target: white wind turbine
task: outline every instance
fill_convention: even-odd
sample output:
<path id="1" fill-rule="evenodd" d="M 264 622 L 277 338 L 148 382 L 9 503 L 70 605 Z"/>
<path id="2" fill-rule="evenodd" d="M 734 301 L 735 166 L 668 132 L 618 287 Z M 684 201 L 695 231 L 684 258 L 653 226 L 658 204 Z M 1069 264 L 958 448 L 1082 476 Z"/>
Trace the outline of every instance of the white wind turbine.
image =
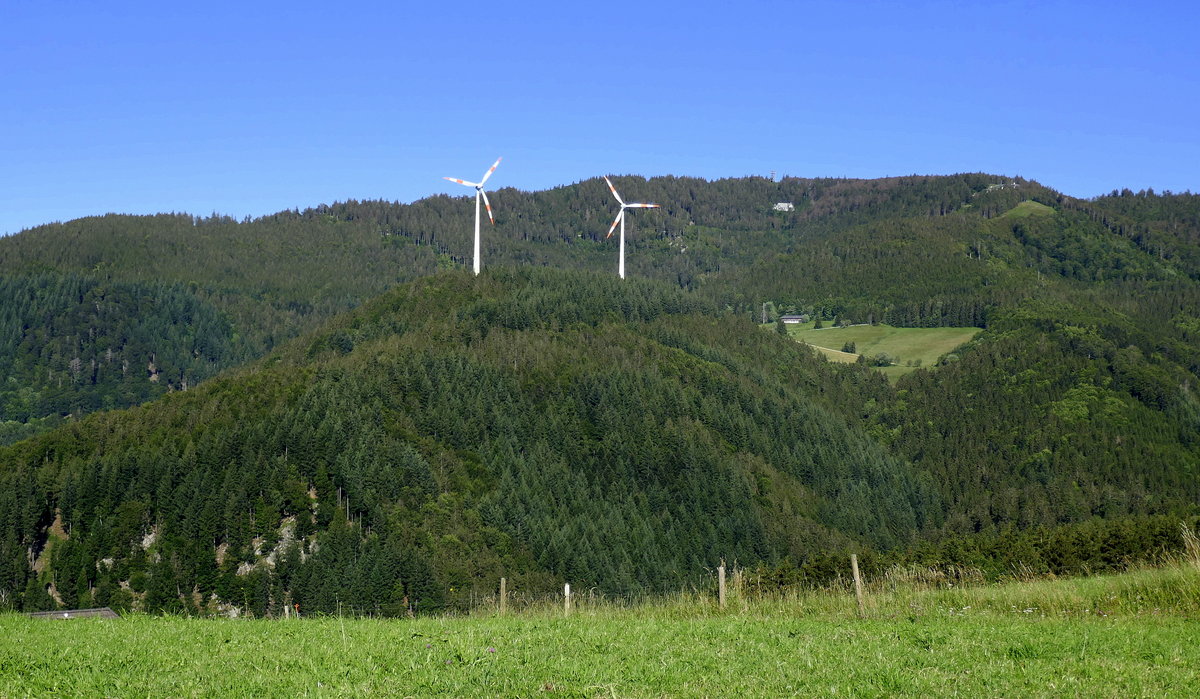
<path id="1" fill-rule="evenodd" d="M 483 186 L 498 166 L 502 158 L 498 158 L 491 167 L 484 175 L 479 183 L 475 183 L 455 178 L 447 177 L 443 178 L 476 189 L 475 224 L 474 231 L 474 260 L 473 264 L 474 274 L 478 275 L 481 269 L 480 236 L 480 200 L 482 200 L 490 220 L 494 226 L 494 218 L 490 204 Z"/>
<path id="2" fill-rule="evenodd" d="M 659 208 L 659 204 L 645 203 L 625 203 L 607 176 L 604 178 L 613 195 L 620 205 L 620 210 L 609 231 L 606 238 L 611 237 L 615 229 L 620 225 L 619 263 L 618 273 L 620 278 L 625 278 L 625 211 L 629 208 Z"/>

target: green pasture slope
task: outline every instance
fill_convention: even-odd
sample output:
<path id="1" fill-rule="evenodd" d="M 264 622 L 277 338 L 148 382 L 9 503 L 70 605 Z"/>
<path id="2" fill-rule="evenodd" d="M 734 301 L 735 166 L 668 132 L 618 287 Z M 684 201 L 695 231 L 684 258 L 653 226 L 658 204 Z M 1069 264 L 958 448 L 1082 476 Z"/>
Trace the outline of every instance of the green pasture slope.
<path id="1" fill-rule="evenodd" d="M 819 350 L 832 361 L 855 362 L 860 355 L 875 356 L 885 353 L 894 359 L 894 365 L 881 368 L 891 379 L 912 371 L 919 366 L 932 366 L 941 357 L 974 338 L 982 329 L 971 327 L 902 328 L 885 325 L 855 325 L 841 328 L 828 325 L 819 329 L 813 329 L 814 322 L 788 326 L 790 336 Z M 840 351 L 849 342 L 855 343 L 856 353 L 852 354 Z"/>
<path id="2" fill-rule="evenodd" d="M 550 696 L 595 697 L 848 695 L 1113 696 L 1200 696 L 1200 618 L 1200 569 L 1181 566 L 1106 577 L 919 592 L 876 585 L 863 618 L 856 616 L 852 595 L 817 591 L 748 603 L 737 598 L 722 612 L 706 597 L 683 598 L 627 609 L 586 605 L 568 617 L 551 605 L 501 617 L 490 611 L 469 616 L 390 620 L 343 619 L 231 620 L 138 616 L 114 620 L 44 621 L 16 615 L 0 615 L 0 696 Z"/>
<path id="3" fill-rule="evenodd" d="M 1051 207 L 1031 200 L 1027 200 L 1020 203 L 1000 216 L 1004 218 L 1024 218 L 1040 216 L 1052 216 L 1057 212 Z"/>

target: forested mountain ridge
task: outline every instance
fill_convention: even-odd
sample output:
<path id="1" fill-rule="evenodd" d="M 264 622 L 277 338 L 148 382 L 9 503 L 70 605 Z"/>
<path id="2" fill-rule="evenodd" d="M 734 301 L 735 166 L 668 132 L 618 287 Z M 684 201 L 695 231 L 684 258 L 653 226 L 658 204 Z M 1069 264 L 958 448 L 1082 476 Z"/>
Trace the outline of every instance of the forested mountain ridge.
<path id="1" fill-rule="evenodd" d="M 0 444 L 61 421 L 62 417 L 138 404 L 173 390 L 182 390 L 214 375 L 221 369 L 251 359 L 256 353 L 242 342 L 224 313 L 178 284 L 103 281 L 89 276 L 46 273 L 20 276 L 0 276 L 0 346 Z"/>
<path id="2" fill-rule="evenodd" d="M 1149 513 L 1195 513 L 1200 497 L 1200 395 L 1197 391 L 1197 347 L 1148 334 L 1114 312 L 1033 301 L 995 314 L 988 329 L 934 371 L 917 371 L 897 381 L 895 395 L 873 418 L 884 441 L 937 484 L 947 512 L 946 530 L 962 533 L 1042 526 Z"/>
<path id="3" fill-rule="evenodd" d="M 664 206 L 629 220 L 629 275 L 659 279 L 698 292 L 718 305 L 757 315 L 763 306 L 818 312 L 827 317 L 905 325 L 985 325 L 992 310 L 1043 294 L 1075 296 L 1085 286 L 1103 286 L 1113 302 L 1151 290 L 1195 299 L 1198 243 L 1191 195 L 1119 195 L 1084 203 L 1032 182 L 983 174 L 865 180 L 785 178 L 778 182 L 755 177 L 709 181 L 692 178 L 617 178 L 618 185 Z M 0 390 L 0 444 L 96 408 L 127 406 L 197 382 L 254 357 L 397 283 L 443 268 L 468 265 L 472 208 L 461 198 L 436 196 L 410 204 L 353 201 L 240 221 L 222 217 L 107 215 L 45 226 L 0 239 L 0 364 L 7 372 Z M 497 224 L 483 236 L 485 266 L 536 265 L 605 272 L 614 268 L 614 242 L 604 238 L 614 204 L 601 179 L 540 192 L 496 191 Z M 155 310 L 124 299 L 170 298 Z M 121 381 L 100 370 L 114 363 L 122 367 Z M 1041 206 L 1033 216 L 1020 202 Z"/>
<path id="4" fill-rule="evenodd" d="M 143 608 L 209 608 L 224 602 L 263 615 L 292 600 L 309 611 L 336 611 L 338 604 L 391 613 L 461 604 L 505 575 L 526 589 L 544 589 L 561 579 L 619 594 L 666 589 L 697 579 L 720 556 L 748 563 L 798 559 L 850 545 L 886 548 L 912 540 L 938 508 L 933 490 L 846 417 L 888 391 L 886 380 L 864 367 L 828 365 L 804 348 L 713 308 L 698 297 L 652 282 L 531 269 L 439 274 L 402 286 L 248 367 L 137 409 L 100 414 L 0 450 L 0 591 L 25 609 L 49 605 L 45 584 L 65 604 L 129 604 L 135 596 Z"/>
<path id="5" fill-rule="evenodd" d="M 1171 531 L 1152 515 L 1195 516 L 1200 498 L 1200 283 L 1196 196 L 1121 193 L 1082 202 L 1029 182 L 983 175 L 876 180 L 617 180 L 617 184 L 666 206 L 630 222 L 630 280 L 616 282 L 613 243 L 602 241 L 613 211 L 600 180 L 533 194 L 498 190 L 498 226 L 485 234 L 485 276 L 425 275 L 468 263 L 471 206 L 440 196 L 409 205 L 354 201 L 240 223 L 218 217 L 99 217 L 0 239 L 0 368 L 0 423 L 11 441 L 73 415 L 67 427 L 0 452 L 0 522 L 18 534 L 0 543 L 0 586 L 29 606 L 49 605 L 43 585 L 53 580 L 63 602 L 129 598 L 126 582 L 148 609 L 220 599 L 262 613 L 291 598 L 323 611 L 334 605 L 463 605 L 462 594 L 503 573 L 531 588 L 589 580 L 615 593 L 679 585 L 713 554 L 782 570 L 809 569 L 834 550 L 890 551 L 891 560 L 936 547 L 939 541 L 1012 541 L 1011 536 L 1058 541 L 1056 558 L 1115 565 L 1142 552 L 1129 530 Z M 984 327 L 972 343 L 890 386 L 865 366 L 834 368 L 748 324 L 790 309 L 816 313 L 830 321 Z M 146 409 L 73 420 L 89 412 L 172 394 Z M 49 532 L 73 532 L 57 552 L 40 549 Z M 538 270 L 542 266 L 591 269 L 581 276 Z M 342 315 L 402 279 L 416 280 Z M 1110 523 L 1122 538 L 1114 544 L 1095 532 Z M 207 377 L 252 360 L 254 365 L 214 380 Z M 87 568 L 107 550 L 113 568 Z"/>

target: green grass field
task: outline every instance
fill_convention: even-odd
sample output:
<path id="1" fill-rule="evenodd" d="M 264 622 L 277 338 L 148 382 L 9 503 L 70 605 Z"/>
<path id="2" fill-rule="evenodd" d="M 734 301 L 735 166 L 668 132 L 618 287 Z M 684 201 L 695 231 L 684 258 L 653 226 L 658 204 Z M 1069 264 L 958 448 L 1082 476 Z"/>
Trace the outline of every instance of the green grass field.
<path id="1" fill-rule="evenodd" d="M 1001 217 L 1014 218 L 1024 218 L 1032 216 L 1039 216 L 1052 215 L 1056 213 L 1055 209 L 1049 206 L 1033 201 L 1023 201 L 1016 206 L 1002 214 Z"/>
<path id="2" fill-rule="evenodd" d="M 736 597 L 721 611 L 706 597 L 692 595 L 636 607 L 586 606 L 566 618 L 552 605 L 503 617 L 484 611 L 471 616 L 401 620 L 336 619 L 222 620 L 137 616 L 114 620 L 45 621 L 12 614 L 0 616 L 0 696 L 541 696 L 600 697 L 850 695 L 1111 696 L 1195 696 L 1200 694 L 1200 570 L 1179 566 L 1115 576 L 968 588 L 916 589 L 907 581 L 875 582 L 864 619 L 857 617 L 852 596 L 844 592 L 807 592 L 748 602 Z"/>
<path id="3" fill-rule="evenodd" d="M 814 323 L 788 326 L 790 336 L 814 347 L 832 361 L 851 363 L 857 360 L 859 355 L 875 356 L 884 353 L 895 359 L 896 364 L 880 369 L 892 379 L 912 371 L 919 366 L 933 366 L 939 358 L 972 339 L 981 329 L 975 328 L 902 328 L 883 325 L 856 325 L 842 328 L 826 327 L 813 330 Z M 841 348 L 849 342 L 855 342 L 856 353 L 841 352 Z"/>

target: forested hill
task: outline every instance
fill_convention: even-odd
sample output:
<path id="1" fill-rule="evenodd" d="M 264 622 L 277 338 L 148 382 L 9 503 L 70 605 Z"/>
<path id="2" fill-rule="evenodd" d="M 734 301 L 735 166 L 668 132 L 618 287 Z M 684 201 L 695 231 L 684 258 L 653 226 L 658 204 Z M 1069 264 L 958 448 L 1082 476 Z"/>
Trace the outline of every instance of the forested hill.
<path id="1" fill-rule="evenodd" d="M 618 593 L 681 585 L 717 557 L 815 576 L 832 551 L 889 552 L 890 560 L 994 566 L 1042 564 L 1056 572 L 1111 566 L 1162 548 L 1163 516 L 1190 517 L 1200 512 L 1200 196 L 1122 192 L 1088 201 L 1066 198 L 1035 183 L 981 174 L 880 180 L 617 179 L 626 196 L 665 204 L 630 217 L 629 280 L 616 280 L 614 242 L 602 239 L 614 213 L 600 180 L 538 193 L 496 192 L 497 226 L 485 233 L 485 275 L 465 275 L 472 211 L 469 200 L 436 197 L 409 205 L 353 202 L 242 222 L 181 216 L 97 218 L 50 226 L 0 240 L 0 443 L 66 424 L 0 451 L 0 598 L 30 608 L 50 605 L 46 584 L 65 605 L 133 601 L 149 609 L 227 602 L 262 613 L 289 599 L 323 611 L 343 602 L 389 609 L 457 605 L 502 574 L 531 590 L 568 580 Z M 811 312 L 833 323 L 983 327 L 970 343 L 890 385 L 863 364 L 837 368 L 753 323 L 764 313 Z M 162 397 L 141 409 L 81 416 Z"/>
<path id="2" fill-rule="evenodd" d="M 1083 294 L 1101 294 L 1101 302 L 1171 330 L 1192 316 L 1163 316 L 1164 308 L 1199 303 L 1200 247 L 1194 196 L 1118 193 L 1089 202 L 1065 197 L 1035 182 L 983 174 L 871 180 L 742 178 L 708 181 L 692 178 L 615 178 L 625 195 L 664 205 L 629 216 L 628 263 L 630 277 L 657 279 L 695 292 L 721 307 L 757 317 L 763 309 L 807 311 L 858 322 L 880 321 L 898 325 L 987 325 L 993 311 L 1045 296 L 1076 304 Z M 97 409 L 133 405 L 165 393 L 194 386 L 223 369 L 242 364 L 399 282 L 469 264 L 473 209 L 468 199 L 436 196 L 410 204 L 353 201 L 241 221 L 215 215 L 101 216 L 36 228 L 0 240 L 0 444 Z M 500 189 L 493 194 L 498 224 L 484 230 L 484 266 L 541 266 L 615 273 L 616 240 L 604 238 L 616 209 L 601 179 L 539 192 Z M 1166 300 L 1132 308 L 1128 299 Z"/>
<path id="3" fill-rule="evenodd" d="M 402 285 L 250 366 L 140 408 L 100 414 L 0 450 L 0 596 L 28 610 L 60 603 L 71 606 L 138 603 L 143 609 L 213 608 L 228 603 L 263 615 L 294 601 L 310 612 L 349 608 L 394 613 L 462 604 L 506 575 L 520 590 L 545 590 L 563 580 L 614 594 L 670 589 L 697 579 L 721 557 L 746 564 L 796 561 L 848 547 L 890 548 L 911 541 L 940 509 L 932 488 L 870 438 L 853 416 L 889 391 L 885 380 L 865 367 L 828 365 L 803 347 L 666 284 L 524 267 L 519 271 L 450 272 Z"/>

